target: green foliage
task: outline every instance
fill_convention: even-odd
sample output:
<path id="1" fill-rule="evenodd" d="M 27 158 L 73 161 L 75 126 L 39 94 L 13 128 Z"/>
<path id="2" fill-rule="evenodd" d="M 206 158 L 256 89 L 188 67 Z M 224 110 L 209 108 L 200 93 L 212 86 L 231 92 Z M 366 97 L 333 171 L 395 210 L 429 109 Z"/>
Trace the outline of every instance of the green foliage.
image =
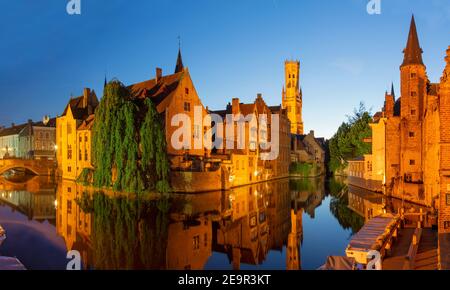
<path id="1" fill-rule="evenodd" d="M 147 98 L 144 103 L 144 104 L 147 109 L 147 112 L 144 118 L 140 131 L 142 150 L 142 163 L 143 171 L 146 172 L 145 178 L 148 184 L 156 184 L 156 191 L 165 193 L 169 191 L 168 175 L 169 169 L 169 163 L 166 154 L 166 142 L 165 133 L 159 121 L 158 114 L 152 102 Z M 151 171 L 157 169 L 153 172 Z"/>
<path id="2" fill-rule="evenodd" d="M 76 198 L 75 201 L 85 214 L 86 213 L 93 213 L 94 209 L 93 203 L 91 198 L 87 192 L 83 192 L 81 198 Z"/>
<path id="3" fill-rule="evenodd" d="M 367 111 L 363 103 L 360 103 L 359 108 L 354 110 L 353 116 L 348 117 L 348 121 L 343 123 L 338 129 L 336 133 L 329 141 L 329 151 L 330 159 L 328 165 L 330 172 L 335 173 L 340 170 L 343 170 L 347 165 L 347 160 L 362 156 L 371 152 L 371 145 L 364 142 L 364 139 L 370 137 L 372 133 L 369 124 L 372 119 L 371 113 Z"/>
<path id="4" fill-rule="evenodd" d="M 316 191 L 318 187 L 317 185 L 317 181 L 312 179 L 305 178 L 301 178 L 299 179 L 290 179 L 289 182 L 289 189 L 292 191 L 303 192 L 307 192 L 305 191 L 311 192 Z"/>
<path id="5" fill-rule="evenodd" d="M 90 185 L 92 182 L 94 172 L 93 170 L 88 168 L 84 168 L 78 177 L 76 181 L 78 183 L 80 183 L 85 186 Z"/>
<path id="6" fill-rule="evenodd" d="M 314 164 L 299 162 L 295 162 L 290 164 L 290 169 L 289 169 L 291 174 L 304 177 L 312 177 L 317 175 L 317 166 L 318 165 Z"/>
<path id="7" fill-rule="evenodd" d="M 105 93 L 96 111 L 96 118 L 93 130 L 93 158 L 95 166 L 94 178 L 94 185 L 98 187 L 115 188 L 113 190 L 133 192 L 139 194 L 147 191 L 156 190 L 164 193 L 169 192 L 169 163 L 166 151 L 165 133 L 158 114 L 151 100 L 147 99 L 143 101 L 133 99 L 129 90 L 118 81 L 112 81 L 105 88 Z"/>

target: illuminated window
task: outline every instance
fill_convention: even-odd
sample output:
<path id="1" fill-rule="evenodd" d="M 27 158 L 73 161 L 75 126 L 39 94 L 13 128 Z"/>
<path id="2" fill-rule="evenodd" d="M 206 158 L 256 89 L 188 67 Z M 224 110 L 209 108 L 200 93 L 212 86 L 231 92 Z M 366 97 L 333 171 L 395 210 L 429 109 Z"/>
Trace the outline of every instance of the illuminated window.
<path id="1" fill-rule="evenodd" d="M 450 221 L 445 221 L 444 224 L 444 229 L 446 230 L 450 229 Z"/>
<path id="2" fill-rule="evenodd" d="M 193 246 L 194 250 L 198 250 L 200 247 L 200 235 L 199 237 L 198 235 L 194 237 L 193 240 Z"/>
<path id="3" fill-rule="evenodd" d="M 70 145 L 68 145 L 67 154 L 67 159 L 71 160 L 72 158 L 72 146 Z"/>

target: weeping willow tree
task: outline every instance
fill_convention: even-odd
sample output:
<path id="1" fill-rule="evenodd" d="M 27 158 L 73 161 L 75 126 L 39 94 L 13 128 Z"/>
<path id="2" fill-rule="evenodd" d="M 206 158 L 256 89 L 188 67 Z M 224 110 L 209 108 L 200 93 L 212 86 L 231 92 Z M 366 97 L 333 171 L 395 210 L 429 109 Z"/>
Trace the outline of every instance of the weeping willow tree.
<path id="1" fill-rule="evenodd" d="M 168 175 L 169 171 L 169 163 L 166 151 L 166 144 L 164 130 L 154 104 L 148 98 L 143 102 L 133 98 L 128 88 L 118 81 L 111 81 L 105 88 L 104 95 L 96 111 L 96 118 L 93 130 L 93 157 L 95 168 L 93 179 L 95 186 L 111 188 L 115 190 L 140 193 L 155 190 L 165 193 L 169 191 Z"/>

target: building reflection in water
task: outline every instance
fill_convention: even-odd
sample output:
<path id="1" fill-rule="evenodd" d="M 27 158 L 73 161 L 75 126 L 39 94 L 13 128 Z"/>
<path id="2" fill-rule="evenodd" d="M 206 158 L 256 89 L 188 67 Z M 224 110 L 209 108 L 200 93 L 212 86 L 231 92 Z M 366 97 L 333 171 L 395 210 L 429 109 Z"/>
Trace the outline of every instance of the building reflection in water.
<path id="1" fill-rule="evenodd" d="M 203 269 L 214 254 L 225 254 L 230 268 L 239 269 L 245 264 L 245 268 L 266 264 L 269 252 L 279 253 L 284 257 L 286 269 L 297 270 L 302 268 L 301 255 L 301 246 L 303 242 L 303 218 L 305 213 L 309 219 L 314 219 L 317 207 L 321 205 L 328 192 L 334 192 L 326 188 L 324 179 L 294 180 L 282 180 L 234 189 L 230 191 L 191 195 L 176 195 L 169 198 L 148 197 L 144 199 L 131 198 L 110 193 L 100 193 L 71 181 L 63 180 L 55 186 L 51 181 L 40 178 L 34 178 L 22 183 L 14 183 L 8 180 L 0 179 L 0 200 L 8 206 L 21 212 L 33 220 L 48 219 L 56 228 L 57 235 L 63 238 L 68 251 L 75 250 L 80 251 L 84 269 Z M 340 223 L 346 224 L 346 219 L 353 219 L 342 213 L 341 201 L 336 193 L 337 206 L 329 205 Z"/>
<path id="2" fill-rule="evenodd" d="M 260 265 L 264 263 L 269 251 L 286 251 L 286 269 L 301 269 L 302 216 L 305 211 L 312 217 L 316 207 L 320 205 L 325 195 L 324 180 L 285 180 L 238 188 L 228 192 L 216 192 L 194 195 L 177 195 L 169 199 L 155 199 L 137 200 L 91 192 L 82 186 L 70 181 L 59 182 L 57 193 L 57 231 L 64 239 L 68 250 L 78 250 L 81 254 L 85 268 L 106 269 L 132 269 L 136 268 L 155 269 L 203 269 L 214 252 L 225 253 L 233 269 L 240 269 L 241 264 Z"/>
<path id="3" fill-rule="evenodd" d="M 34 220 L 42 222 L 47 221 L 51 224 L 55 224 L 56 211 L 55 210 L 55 185 L 51 178 L 43 177 L 38 177 L 14 179 L 10 179 L 0 176 L 0 202 L 19 212 L 28 217 L 29 220 Z"/>

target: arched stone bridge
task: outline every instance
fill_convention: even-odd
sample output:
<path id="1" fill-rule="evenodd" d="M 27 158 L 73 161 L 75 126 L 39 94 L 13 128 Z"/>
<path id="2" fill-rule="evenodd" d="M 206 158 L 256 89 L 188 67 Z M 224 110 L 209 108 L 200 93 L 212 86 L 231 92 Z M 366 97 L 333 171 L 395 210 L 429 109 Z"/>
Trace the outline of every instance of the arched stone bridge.
<path id="1" fill-rule="evenodd" d="M 0 161 L 0 175 L 12 169 L 26 169 L 36 175 L 41 176 L 49 176 L 54 174 L 56 167 L 56 162 L 52 160 L 36 160 L 14 159 L 4 159 Z"/>

